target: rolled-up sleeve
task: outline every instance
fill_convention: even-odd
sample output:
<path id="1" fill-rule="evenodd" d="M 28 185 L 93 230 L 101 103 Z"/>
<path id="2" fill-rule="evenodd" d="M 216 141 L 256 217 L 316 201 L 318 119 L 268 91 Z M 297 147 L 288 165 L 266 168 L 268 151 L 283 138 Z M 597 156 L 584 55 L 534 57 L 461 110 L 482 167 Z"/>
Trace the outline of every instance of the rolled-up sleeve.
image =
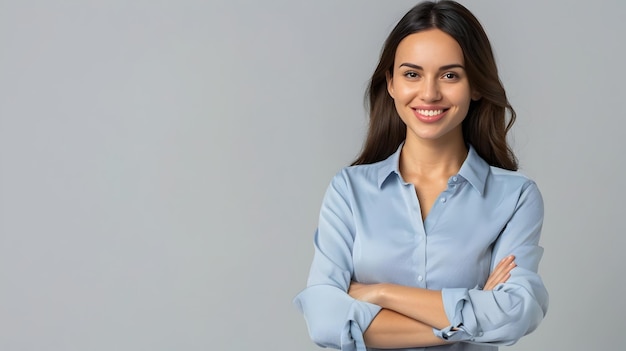
<path id="1" fill-rule="evenodd" d="M 503 284 L 499 284 L 494 290 L 488 291 L 459 288 L 443 289 L 442 294 L 445 311 L 451 325 L 443 330 L 434 330 L 438 336 L 449 341 L 461 341 L 509 345 L 515 343 L 518 339 L 534 330 L 545 316 L 548 305 L 548 294 L 538 273 L 538 266 L 544 251 L 539 245 L 540 234 L 543 220 L 543 203 L 541 195 L 535 183 L 530 181 L 521 192 L 513 214 L 494 245 L 491 269 L 492 271 L 500 260 L 510 254 L 515 255 L 516 268 L 511 271 L 511 277 Z"/>
<path id="2" fill-rule="evenodd" d="M 352 351 L 366 350 L 362 335 L 381 308 L 376 305 L 356 300 L 347 294 L 353 272 L 352 251 L 354 240 L 354 223 L 345 179 L 340 172 L 333 180 L 325 195 L 320 214 L 319 225 L 314 238 L 315 253 L 306 289 L 296 296 L 294 303 L 304 315 L 311 339 L 320 346 Z"/>

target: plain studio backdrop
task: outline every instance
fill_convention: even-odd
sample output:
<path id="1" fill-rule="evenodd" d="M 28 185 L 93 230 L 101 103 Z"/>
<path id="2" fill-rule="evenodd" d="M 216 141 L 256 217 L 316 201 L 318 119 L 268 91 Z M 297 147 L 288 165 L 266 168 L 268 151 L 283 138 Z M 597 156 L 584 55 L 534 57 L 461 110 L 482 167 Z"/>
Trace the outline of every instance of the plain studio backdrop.
<path id="1" fill-rule="evenodd" d="M 0 10 L 0 351 L 220 350 L 319 350 L 308 338 L 305 322 L 290 301 L 304 287 L 313 252 L 312 238 L 323 193 L 332 176 L 355 157 L 361 146 L 367 122 L 362 96 L 386 35 L 415 1 L 280 1 L 119 0 L 99 1 L 2 1 Z M 615 350 L 623 348 L 624 287 L 621 260 L 625 246 L 624 185 L 626 51 L 624 44 L 626 5 L 621 0 L 588 2 L 467 0 L 462 2 L 480 18 L 493 43 L 503 82 L 519 117 L 511 139 L 524 172 L 536 180 L 544 196 L 546 212 L 542 243 L 546 250 L 540 269 L 551 296 L 549 312 L 541 327 L 509 350 Z"/>

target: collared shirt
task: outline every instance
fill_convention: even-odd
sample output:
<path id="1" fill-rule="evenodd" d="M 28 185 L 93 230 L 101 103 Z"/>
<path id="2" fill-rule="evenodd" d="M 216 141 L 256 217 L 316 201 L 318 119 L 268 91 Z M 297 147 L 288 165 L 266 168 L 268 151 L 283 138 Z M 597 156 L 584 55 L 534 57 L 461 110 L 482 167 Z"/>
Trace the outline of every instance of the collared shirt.
<path id="1" fill-rule="evenodd" d="M 296 296 L 294 303 L 303 312 L 312 340 L 319 345 L 344 350 L 366 350 L 362 335 L 382 307 L 354 299 L 347 294 L 351 280 L 366 283 L 390 283 L 442 291 L 445 312 L 451 325 L 445 329 L 432 331 L 439 337 L 455 343 L 425 349 L 432 350 L 497 350 L 497 345 L 509 345 L 535 329 L 547 312 L 548 294 L 537 272 L 543 250 L 539 245 L 543 214 L 543 201 L 536 184 L 520 173 L 489 166 L 471 146 L 465 161 L 457 174 L 449 178 L 447 188 L 439 196 L 423 222 L 414 185 L 403 180 L 399 170 L 400 146 L 397 151 L 383 162 L 346 167 L 334 177 L 325 195 L 314 240 L 315 252 L 306 289 Z M 501 259 L 510 254 L 515 255 L 516 266 L 507 281 L 489 292 L 481 290 L 490 273 Z"/>

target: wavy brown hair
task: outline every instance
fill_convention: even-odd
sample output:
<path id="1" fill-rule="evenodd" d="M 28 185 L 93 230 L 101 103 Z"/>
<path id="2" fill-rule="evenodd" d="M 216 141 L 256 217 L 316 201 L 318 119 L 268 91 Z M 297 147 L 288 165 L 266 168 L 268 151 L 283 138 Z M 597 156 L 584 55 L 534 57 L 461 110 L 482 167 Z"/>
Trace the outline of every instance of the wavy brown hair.
<path id="1" fill-rule="evenodd" d="M 499 78 L 494 56 L 487 35 L 476 17 L 465 7 L 453 1 L 428 2 L 417 4 L 399 21 L 386 40 L 382 50 L 379 62 L 371 78 L 366 94 L 366 101 L 369 108 L 370 120 L 368 133 L 363 149 L 352 165 L 375 163 L 385 159 L 395 152 L 406 136 L 406 127 L 398 115 L 394 102 L 387 90 L 387 75 L 392 76 L 396 50 L 400 42 L 407 36 L 424 30 L 436 28 L 453 37 L 459 44 L 463 52 L 468 79 L 473 90 L 482 96 L 479 100 L 471 102 L 467 115 L 462 124 L 463 135 L 465 142 L 471 144 L 482 158 L 490 165 L 510 170 L 517 170 L 517 160 L 506 139 L 506 135 L 514 123 L 516 115 L 507 98 L 502 84 Z"/>

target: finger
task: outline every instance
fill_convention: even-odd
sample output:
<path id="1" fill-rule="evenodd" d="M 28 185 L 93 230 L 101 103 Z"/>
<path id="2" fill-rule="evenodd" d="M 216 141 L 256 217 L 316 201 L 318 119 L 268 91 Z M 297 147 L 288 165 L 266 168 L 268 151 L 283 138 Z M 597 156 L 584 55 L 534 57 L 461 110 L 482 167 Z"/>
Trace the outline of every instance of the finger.
<path id="1" fill-rule="evenodd" d="M 493 281 L 499 280 L 502 274 L 506 273 L 506 268 L 512 261 L 512 256 L 507 256 L 501 260 L 491 273 L 487 281 L 490 283 L 495 282 Z"/>
<path id="2" fill-rule="evenodd" d="M 506 259 L 499 264 L 491 275 L 491 281 L 496 284 L 506 281 L 510 272 L 516 265 L 512 257 Z"/>
<path id="3" fill-rule="evenodd" d="M 503 283 L 510 278 L 510 273 L 508 273 L 502 277 L 502 280 L 498 281 L 494 280 L 484 286 L 483 290 L 492 290 L 501 283 Z"/>
<path id="4" fill-rule="evenodd" d="M 483 289 L 484 290 L 492 290 L 499 284 L 506 282 L 510 277 L 510 273 L 502 273 L 504 274 L 497 276 L 499 277 L 494 277 L 489 280 L 488 281 Z"/>
<path id="5" fill-rule="evenodd" d="M 483 290 L 491 290 L 497 286 L 498 284 L 506 282 L 510 277 L 510 271 L 517 266 L 514 261 L 514 256 L 510 255 L 502 259 L 495 268 L 488 278 Z"/>
<path id="6" fill-rule="evenodd" d="M 515 262 L 511 261 L 501 266 L 496 270 L 492 273 L 488 280 L 489 288 L 493 288 L 498 284 L 506 282 L 510 277 L 510 273 L 512 269 L 516 267 Z"/>
<path id="7" fill-rule="evenodd" d="M 516 263 L 514 261 L 515 257 L 511 255 L 502 259 L 496 267 L 492 273 L 492 275 L 497 276 L 510 271 L 512 268 L 510 267 Z"/>

